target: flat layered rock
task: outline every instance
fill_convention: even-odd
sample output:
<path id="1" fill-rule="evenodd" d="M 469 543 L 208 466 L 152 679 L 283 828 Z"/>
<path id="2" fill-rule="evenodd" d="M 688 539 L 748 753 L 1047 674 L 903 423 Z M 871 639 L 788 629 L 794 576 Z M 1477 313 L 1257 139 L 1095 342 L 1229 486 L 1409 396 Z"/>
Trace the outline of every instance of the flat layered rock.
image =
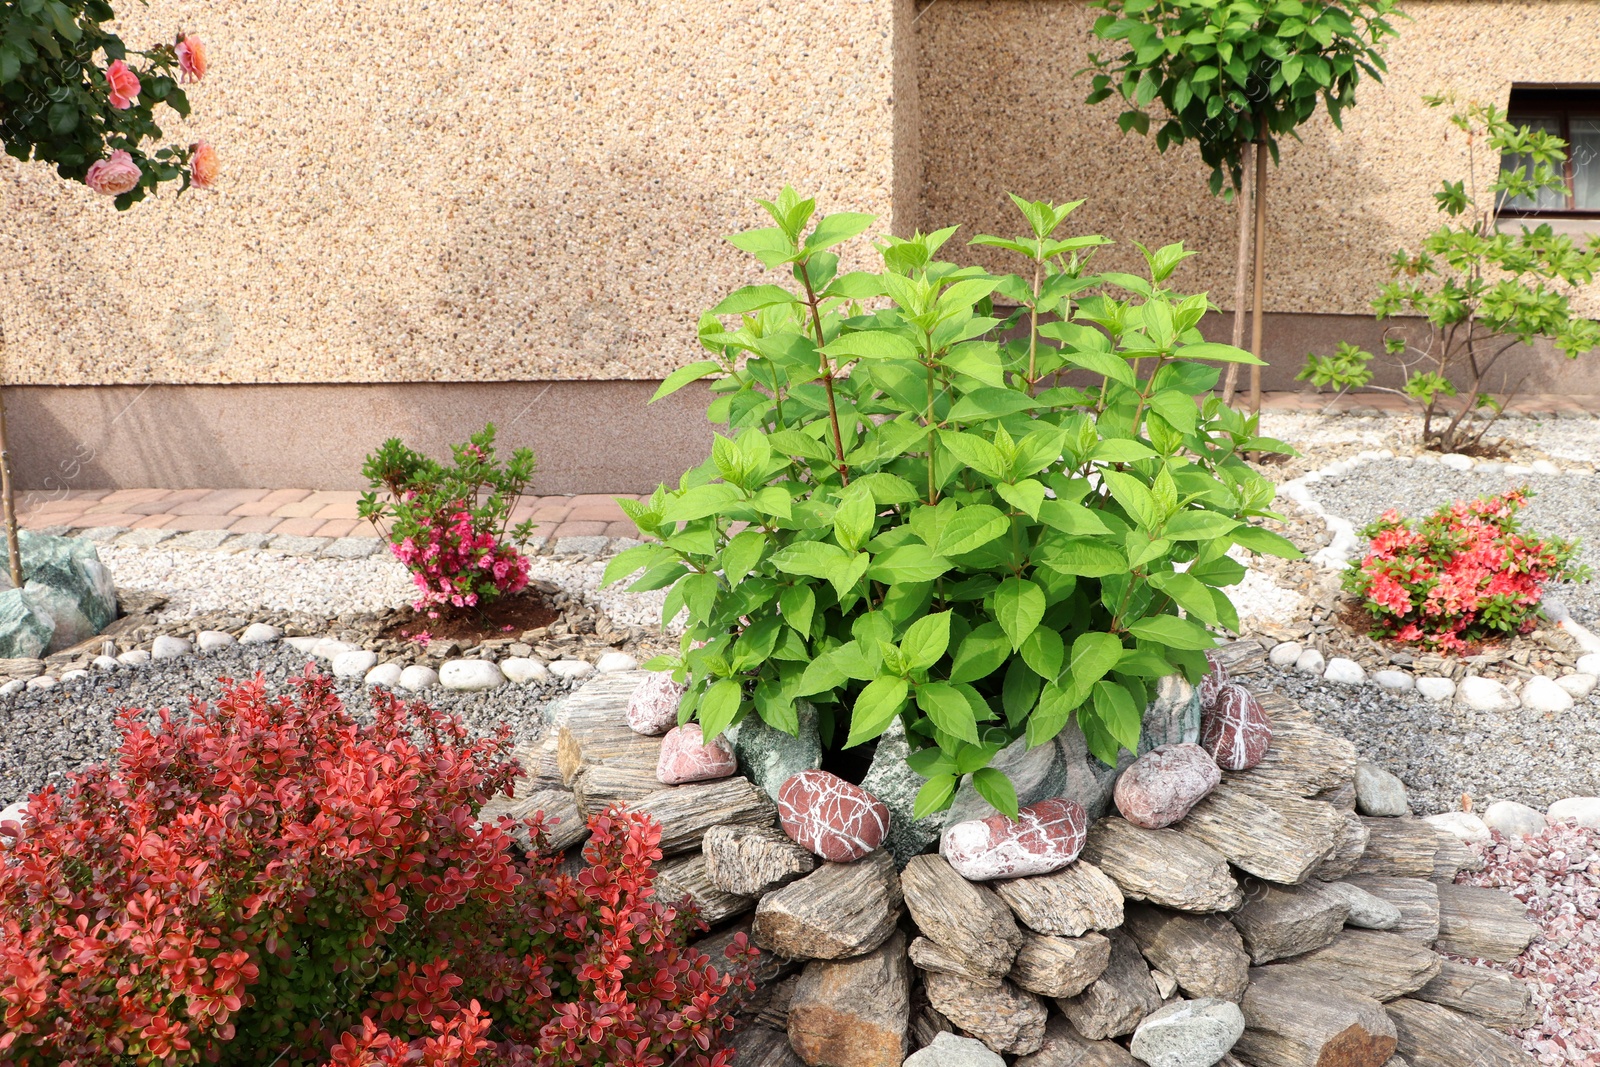
<path id="1" fill-rule="evenodd" d="M 1485 967 L 1442 959 L 1438 974 L 1425 985 L 1411 994 L 1413 999 L 1435 1004 L 1468 1016 L 1485 1025 L 1500 1030 L 1521 1030 L 1538 1023 L 1540 1012 L 1533 1006 L 1530 986 L 1516 977 Z"/>
<path id="2" fill-rule="evenodd" d="M 1024 1055 L 1038 1051 L 1043 1042 L 1047 1013 L 1044 1003 L 1036 996 L 1003 980 L 997 987 L 981 984 L 958 976 L 937 972 L 927 972 L 924 983 L 929 1003 L 955 1026 L 981 1041 L 993 1052 Z"/>
<path id="3" fill-rule="evenodd" d="M 763 1026 L 744 1026 L 729 1039 L 729 1044 L 737 1053 L 736 1061 L 740 1067 L 800 1067 L 804 1062 L 793 1050 L 786 1032 Z"/>
<path id="4" fill-rule="evenodd" d="M 1440 909 L 1439 886 L 1432 882 L 1417 878 L 1373 876 L 1354 876 L 1347 881 L 1392 904 L 1401 912 L 1400 922 L 1392 928 L 1393 932 L 1431 946 L 1438 940 L 1440 928 Z"/>
<path id="5" fill-rule="evenodd" d="M 751 910 L 755 904 L 755 898 L 750 895 L 728 893 L 715 884 L 708 875 L 706 857 L 700 853 L 664 861 L 656 867 L 655 891 L 657 900 L 673 902 L 687 896 L 698 911 L 701 918 L 709 924 L 714 924 Z"/>
<path id="6" fill-rule="evenodd" d="M 1124 928 L 1151 966 L 1171 976 L 1188 997 L 1239 1001 L 1249 982 L 1250 957 L 1246 952 L 1239 931 L 1223 916 L 1198 917 L 1165 910 L 1146 904 L 1130 904 Z"/>
<path id="7" fill-rule="evenodd" d="M 1137 827 L 1120 818 L 1107 818 L 1095 823 L 1089 834 L 1082 855 L 1108 876 L 1128 899 L 1143 900 L 1177 910 L 1206 913 L 1231 910 L 1242 904 L 1242 894 L 1229 869 L 1227 860 L 1216 850 L 1192 836 L 1172 829 L 1151 830 Z"/>
<path id="8" fill-rule="evenodd" d="M 1512 1040 L 1462 1015 L 1438 1005 L 1411 999 L 1400 999 L 1386 1006 L 1398 1034 L 1398 1050 L 1415 1067 L 1532 1067 L 1537 1061 Z"/>
<path id="9" fill-rule="evenodd" d="M 1055 873 L 992 883 L 992 887 L 1011 908 L 1017 919 L 1030 929 L 1042 934 L 1075 937 L 1090 931 L 1115 929 L 1123 923 L 1124 897 L 1117 884 L 1093 864 L 1081 859 L 1070 866 Z"/>
<path id="10" fill-rule="evenodd" d="M 1510 895 L 1495 889 L 1442 883 L 1437 887 L 1439 902 L 1439 934 L 1436 947 L 1441 951 L 1464 957 L 1488 959 L 1497 962 L 1508 962 L 1519 956 L 1538 933 L 1538 927 L 1528 919 L 1526 907 Z"/>
<path id="11" fill-rule="evenodd" d="M 760 896 L 815 870 L 817 861 L 809 851 L 792 841 L 778 829 L 764 826 L 732 826 L 713 826 L 704 833 L 701 846 L 706 858 L 710 880 L 726 892 Z"/>
<path id="12" fill-rule="evenodd" d="M 1315 872 L 1316 878 L 1325 881 L 1336 881 L 1355 873 L 1370 841 L 1370 831 L 1361 817 L 1353 810 L 1347 810 L 1335 807 L 1345 822 L 1332 851 L 1324 859 Z"/>
<path id="13" fill-rule="evenodd" d="M 730 973 L 735 965 L 726 955 L 727 948 L 733 944 L 738 934 L 743 933 L 748 939 L 751 928 L 751 918 L 747 916 L 715 933 L 709 934 L 692 943 L 691 947 L 709 957 L 712 965 L 722 974 Z M 754 963 L 751 975 L 758 987 L 767 987 L 798 972 L 803 962 L 790 959 L 771 951 L 762 951 Z"/>
<path id="14" fill-rule="evenodd" d="M 1421 989 L 1437 976 L 1441 967 L 1441 957 L 1415 940 L 1392 933 L 1375 931 L 1347 930 L 1327 946 L 1297 958 L 1272 964 L 1264 970 L 1252 971 L 1252 978 L 1265 973 L 1286 976 L 1308 988 L 1335 988 L 1381 1001 L 1390 1001 Z"/>
<path id="15" fill-rule="evenodd" d="M 882 849 L 850 864 L 825 863 L 810 875 L 759 898 L 751 935 L 757 945 L 792 958 L 838 959 L 872 951 L 893 933 L 902 913 L 902 894 L 892 858 Z"/>
<path id="16" fill-rule="evenodd" d="M 481 822 L 492 822 L 505 814 L 518 822 L 536 813 L 545 814 L 545 850 L 552 852 L 563 852 L 587 838 L 589 833 L 586 821 L 571 793 L 563 789 L 538 789 L 513 799 L 498 795 L 485 804 L 478 815 Z M 533 843 L 525 826 L 520 825 L 511 831 L 513 837 L 523 849 L 532 849 Z"/>
<path id="17" fill-rule="evenodd" d="M 1445 832 L 1441 837 L 1440 845 L 1435 857 L 1435 862 L 1432 880 L 1443 883 L 1452 883 L 1460 871 L 1478 871 L 1483 869 L 1484 861 L 1482 857 L 1474 852 L 1462 841 Z"/>
<path id="18" fill-rule="evenodd" d="M 614 805 L 630 807 L 663 788 L 653 768 L 597 764 L 582 767 L 573 779 L 572 789 L 575 802 L 586 818 L 600 814 Z"/>
<path id="19" fill-rule="evenodd" d="M 951 974 L 994 987 L 999 987 L 1001 977 L 984 971 L 960 955 L 925 937 L 915 937 L 909 946 L 909 956 L 912 964 L 920 970 Z"/>
<path id="20" fill-rule="evenodd" d="M 610 763 L 653 769 L 659 753 L 660 739 L 640 736 L 628 727 L 625 717 L 632 692 L 652 673 L 637 671 L 596 676 L 567 697 L 556 700 L 545 710 L 545 729 L 538 742 L 520 747 L 513 753 L 528 773 L 528 790 L 570 786 L 578 770 L 587 765 Z"/>
<path id="21" fill-rule="evenodd" d="M 1329 945 L 1342 931 L 1349 914 L 1349 904 L 1338 891 L 1329 891 L 1326 883 L 1312 880 L 1301 886 L 1283 886 L 1252 879 L 1244 884 L 1245 904 L 1231 916 L 1232 922 L 1241 935 L 1252 962 L 1257 965 L 1300 955 Z"/>
<path id="22" fill-rule="evenodd" d="M 904 935 L 896 931 L 876 949 L 863 955 L 839 961 L 814 960 L 806 965 L 790 999 L 786 1031 L 793 1050 L 806 1064 L 833 1067 L 900 1067 L 907 1053 L 910 1016 L 910 977 Z"/>
<path id="23" fill-rule="evenodd" d="M 1286 715 L 1284 707 L 1290 703 L 1276 693 L 1257 694 L 1257 700 L 1272 721 L 1272 741 L 1261 761 L 1249 770 L 1224 772 L 1224 784 L 1243 791 L 1311 797 L 1326 790 L 1340 789 L 1352 781 L 1358 760 L 1356 750 L 1352 743 L 1308 722 Z"/>
<path id="24" fill-rule="evenodd" d="M 1427 879 L 1434 875 L 1437 854 L 1448 836 L 1422 819 L 1400 818 L 1362 817 L 1361 821 L 1369 830 L 1369 839 L 1364 853 L 1353 874 Z"/>
<path id="25" fill-rule="evenodd" d="M 1110 957 L 1105 971 L 1081 993 L 1074 997 L 1057 1000 L 1057 1005 L 1081 1036 L 1093 1042 L 1132 1033 L 1140 1021 L 1161 1006 L 1162 999 L 1138 946 L 1124 931 L 1110 933 Z"/>
<path id="26" fill-rule="evenodd" d="M 660 849 L 667 855 L 698 849 L 704 834 L 711 826 L 729 825 L 770 826 L 776 821 L 776 808 L 768 797 L 745 778 L 736 777 L 719 781 L 663 788 L 639 800 L 632 808 L 655 819 L 662 827 Z"/>
<path id="27" fill-rule="evenodd" d="M 1013 1067 L 1141 1067 L 1125 1047 L 1111 1041 L 1092 1041 L 1081 1036 L 1064 1017 L 1057 1015 L 1051 1017 L 1047 1024 L 1043 1043 L 1037 1052 L 1017 1059 Z"/>
<path id="28" fill-rule="evenodd" d="M 1396 1030 L 1379 1001 L 1329 988 L 1307 987 L 1287 976 L 1272 974 L 1273 966 L 1260 972 L 1240 1003 L 1247 1023 L 1245 1032 L 1231 1053 L 1253 1067 L 1382 1067 L 1396 1051 Z"/>
<path id="29" fill-rule="evenodd" d="M 971 969 L 981 974 L 1000 976 L 1008 972 L 1024 937 L 1004 900 L 993 889 L 965 880 L 941 856 L 923 855 L 912 858 L 901 874 L 901 889 L 906 906 L 921 933 L 947 950 L 969 962 Z"/>
<path id="30" fill-rule="evenodd" d="M 1073 938 L 1060 937 L 1028 933 L 1025 937 L 1007 978 L 1023 989 L 1048 997 L 1058 998 L 1075 996 L 1103 973 L 1110 959 L 1110 940 L 1096 932 Z"/>
<path id="31" fill-rule="evenodd" d="M 1294 885 L 1307 879 L 1335 846 L 1343 832 L 1343 817 L 1326 804 L 1287 796 L 1257 796 L 1224 784 L 1199 803 L 1177 827 L 1180 832 L 1209 846 L 1240 869 L 1268 881 Z"/>

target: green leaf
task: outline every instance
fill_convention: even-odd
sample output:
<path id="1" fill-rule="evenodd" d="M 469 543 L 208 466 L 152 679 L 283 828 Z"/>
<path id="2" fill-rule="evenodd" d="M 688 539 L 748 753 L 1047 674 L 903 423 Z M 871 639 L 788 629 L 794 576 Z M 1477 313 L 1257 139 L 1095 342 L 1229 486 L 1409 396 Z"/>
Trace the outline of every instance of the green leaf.
<path id="1" fill-rule="evenodd" d="M 1093 686 L 1093 702 L 1096 715 L 1104 727 L 1121 746 L 1132 752 L 1138 751 L 1143 716 L 1130 694 L 1121 686 L 1109 681 L 1099 681 Z"/>
<path id="2" fill-rule="evenodd" d="M 797 303 L 797 298 L 787 290 L 775 285 L 749 285 L 734 291 L 711 309 L 710 314 L 717 316 L 732 315 L 739 315 L 778 304 Z"/>
<path id="3" fill-rule="evenodd" d="M 652 403 L 676 392 L 693 382 L 723 370 L 723 366 L 715 361 L 707 360 L 693 363 L 671 372 L 651 398 Z"/>
<path id="4" fill-rule="evenodd" d="M 837 596 L 842 602 L 848 593 L 853 589 L 867 571 L 872 559 L 866 552 L 860 552 L 853 555 L 842 568 L 829 575 L 828 579 L 833 587 Z"/>
<path id="5" fill-rule="evenodd" d="M 1045 593 L 1033 582 L 1021 578 L 1011 577 L 1002 582 L 993 595 L 993 615 L 1007 635 L 1014 650 L 1019 649 L 1022 643 L 1037 627 L 1043 617 L 1046 606 Z"/>
<path id="6" fill-rule="evenodd" d="M 1155 501 L 1149 489 L 1142 481 L 1130 474 L 1111 470 L 1103 470 L 1101 474 L 1112 496 L 1136 523 L 1142 526 L 1153 527 L 1159 522 Z"/>
<path id="7" fill-rule="evenodd" d="M 869 493 L 857 490 L 849 493 L 836 511 L 834 522 L 835 537 L 839 544 L 848 551 L 857 552 L 872 533 L 875 517 L 875 508 Z"/>
<path id="8" fill-rule="evenodd" d="M 1236 520 L 1216 512 L 1200 510 L 1183 510 L 1172 515 L 1161 529 L 1162 536 L 1172 540 L 1191 541 L 1207 541 L 1228 535 L 1239 528 L 1241 524 Z"/>
<path id="9" fill-rule="evenodd" d="M 844 747 L 850 748 L 877 737 L 887 728 L 904 705 L 910 686 L 905 679 L 893 676 L 883 676 L 874 679 L 866 685 L 858 696 L 852 710 L 850 730 Z"/>
<path id="10" fill-rule="evenodd" d="M 932 667 L 944 654 L 949 646 L 951 611 L 922 616 L 908 627 L 899 647 L 906 657 L 911 670 L 925 670 Z"/>
<path id="11" fill-rule="evenodd" d="M 742 685 L 734 679 L 722 679 L 713 683 L 706 691 L 697 708 L 697 717 L 701 725 L 703 734 L 708 743 L 731 724 L 739 709 L 742 699 Z"/>
<path id="12" fill-rule="evenodd" d="M 1178 358 L 1259 365 L 1267 365 L 1262 361 L 1257 359 L 1248 351 L 1225 344 L 1209 342 L 1201 342 L 1181 347 L 1177 352 Z"/>
<path id="13" fill-rule="evenodd" d="M 972 783 L 976 793 L 1008 818 L 1016 819 L 1018 812 L 1018 799 L 1012 782 L 1002 771 L 988 766 L 973 772 Z"/>
<path id="14" fill-rule="evenodd" d="M 1037 480 L 1029 478 L 1014 483 L 1002 482 L 995 484 L 996 491 L 1001 498 L 1031 518 L 1037 520 L 1040 516 L 1040 511 L 1045 502 L 1045 486 Z"/>
<path id="15" fill-rule="evenodd" d="M 958 555 L 973 551 L 1006 534 L 1010 528 L 1010 520 L 1001 512 L 992 506 L 980 504 L 963 508 L 944 526 L 939 536 L 936 551 L 941 555 Z"/>
<path id="16" fill-rule="evenodd" d="M 940 432 L 939 440 L 961 463 L 977 470 L 993 480 L 1004 480 L 1009 474 L 1008 465 L 997 447 L 981 436 L 945 430 Z"/>
<path id="17" fill-rule="evenodd" d="M 816 658 L 806 667 L 795 691 L 795 696 L 806 696 L 830 692 L 841 687 L 850 679 L 842 668 L 837 657 L 830 653 Z"/>
<path id="18" fill-rule="evenodd" d="M 1070 535 L 1092 535 L 1107 534 L 1111 531 L 1095 511 L 1080 504 L 1059 499 L 1043 501 L 1039 509 L 1038 519 L 1051 528 Z"/>
<path id="19" fill-rule="evenodd" d="M 916 692 L 917 705 L 930 718 L 937 729 L 975 745 L 979 740 L 974 710 L 964 694 L 953 685 L 940 682 L 927 682 L 918 686 Z"/>
<path id="20" fill-rule="evenodd" d="M 1170 597 L 1187 612 L 1209 625 L 1218 625 L 1220 621 L 1212 595 L 1212 590 L 1190 574 L 1182 572 L 1154 574 L 1149 579 L 1151 586 Z"/>
<path id="21" fill-rule="evenodd" d="M 757 566 L 766 547 L 767 538 L 765 533 L 754 529 L 747 529 L 731 539 L 721 554 L 722 569 L 730 584 L 737 584 Z"/>
<path id="22" fill-rule="evenodd" d="M 918 819 L 943 810 L 948 806 L 954 794 L 957 782 L 956 777 L 947 773 L 931 777 L 919 790 L 913 807 L 913 817 Z"/>
<path id="23" fill-rule="evenodd" d="M 1025 734 L 1029 748 L 1034 748 L 1053 740 L 1070 720 L 1074 709 L 1083 702 L 1084 696 L 1071 688 L 1063 688 L 1054 682 L 1044 686 L 1038 698 L 1038 706 L 1028 718 Z"/>
<path id="24" fill-rule="evenodd" d="M 972 630 L 963 638 L 954 655 L 949 680 L 956 683 L 977 681 L 993 673 L 1008 659 L 1013 650 L 999 623 L 987 622 Z"/>
<path id="25" fill-rule="evenodd" d="M 736 487 L 725 483 L 710 483 L 694 487 L 669 498 L 662 509 L 663 519 L 671 522 L 688 521 L 710 517 L 730 508 L 742 499 L 744 493 Z"/>
<path id="26" fill-rule="evenodd" d="M 890 584 L 905 582 L 919 582 L 932 581 L 947 572 L 952 565 L 948 559 L 935 553 L 925 545 L 914 543 L 886 550 L 876 555 L 865 573 L 872 579 Z"/>
<path id="27" fill-rule="evenodd" d="M 1019 651 L 1025 663 L 1034 671 L 1047 680 L 1054 680 L 1060 674 L 1064 657 L 1064 642 L 1059 632 L 1046 626 L 1039 626 L 1023 642 Z"/>
<path id="28" fill-rule="evenodd" d="M 1099 680 L 1116 667 L 1125 652 L 1121 640 L 1117 635 L 1103 632 L 1087 632 L 1075 637 L 1064 675 L 1070 679 L 1070 687 L 1079 694 L 1086 694 L 1093 683 Z"/>
<path id="29" fill-rule="evenodd" d="M 837 358 L 890 359 L 912 360 L 920 354 L 914 343 L 904 336 L 887 330 L 877 329 L 845 334 L 826 345 L 824 350 L 829 356 Z"/>
<path id="30" fill-rule="evenodd" d="M 1107 438 L 1097 443 L 1087 458 L 1092 461 L 1104 463 L 1129 463 L 1157 457 L 1157 453 L 1142 443 L 1124 438 Z"/>
<path id="31" fill-rule="evenodd" d="M 864 232 L 872 225 L 876 217 L 869 214 L 853 212 L 838 212 L 821 218 L 805 242 L 805 248 L 808 252 L 821 250 L 843 242 Z"/>
<path id="32" fill-rule="evenodd" d="M 620 552 L 608 562 L 602 576 L 602 586 L 608 585 L 627 577 L 661 557 L 670 555 L 670 551 L 657 544 L 640 544 Z"/>
<path id="33" fill-rule="evenodd" d="M 815 594 L 808 585 L 795 585 L 783 588 L 779 594 L 779 606 L 785 620 L 796 630 L 803 635 L 809 634 L 815 607 Z"/>
<path id="34" fill-rule="evenodd" d="M 1233 541 L 1248 550 L 1292 560 L 1304 559 L 1304 555 L 1293 543 L 1281 536 L 1256 526 L 1242 526 L 1232 532 Z"/>
<path id="35" fill-rule="evenodd" d="M 1075 538 L 1065 542 L 1059 542 L 1048 551 L 1043 564 L 1052 571 L 1092 578 L 1126 573 L 1130 567 L 1127 558 L 1111 544 L 1105 541 L 1086 538 Z"/>
<path id="36" fill-rule="evenodd" d="M 795 574 L 824 579 L 842 571 L 850 561 L 850 555 L 837 545 L 813 541 L 803 541 L 794 543 L 773 553 L 772 564 L 785 574 Z"/>
<path id="37" fill-rule="evenodd" d="M 1126 626 L 1129 632 L 1140 638 L 1178 649 L 1203 651 L 1216 647 L 1215 637 L 1202 626 L 1190 620 L 1179 618 L 1173 615 L 1157 615 L 1134 621 Z"/>

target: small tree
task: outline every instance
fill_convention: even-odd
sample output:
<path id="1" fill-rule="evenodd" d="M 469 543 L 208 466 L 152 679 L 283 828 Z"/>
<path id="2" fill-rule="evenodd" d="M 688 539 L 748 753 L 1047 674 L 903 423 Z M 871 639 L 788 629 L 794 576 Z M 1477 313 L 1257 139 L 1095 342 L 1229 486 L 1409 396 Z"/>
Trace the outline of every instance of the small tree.
<path id="1" fill-rule="evenodd" d="M 1500 231 L 1499 217 L 1509 200 L 1534 197 L 1542 190 L 1566 190 L 1561 165 L 1566 158 L 1565 141 L 1545 131 L 1513 126 L 1498 108 L 1473 103 L 1451 117 L 1452 124 L 1467 135 L 1469 174 L 1464 180 L 1445 181 L 1433 197 L 1448 220 L 1424 240 L 1418 252 L 1397 251 L 1392 260 L 1394 278 L 1372 303 L 1380 321 L 1408 313 L 1428 320 L 1423 337 L 1399 325 L 1385 330 L 1385 351 L 1399 359 L 1407 377 L 1403 388 L 1371 387 L 1405 395 L 1422 407 L 1424 447 L 1450 453 L 1477 444 L 1500 416 L 1508 399 L 1484 390 L 1497 363 L 1511 348 L 1545 338 L 1571 359 L 1600 345 L 1600 322 L 1572 314 L 1570 296 L 1575 287 L 1590 283 L 1600 268 L 1600 237 L 1591 237 L 1585 249 L 1545 224 L 1513 234 Z M 1370 382 L 1372 354 L 1343 345 L 1334 357 L 1310 356 L 1299 377 L 1344 390 Z M 1497 179 L 1480 194 L 1476 178 L 1480 145 L 1502 160 Z M 1448 95 L 1425 98 L 1432 107 L 1455 103 Z M 1475 409 L 1488 412 L 1479 425 L 1466 422 Z M 1456 377 L 1467 381 L 1465 393 L 1458 391 Z"/>
<path id="2" fill-rule="evenodd" d="M 129 52 L 120 37 L 104 26 L 116 17 L 106 0 L 7 0 L 0 8 L 0 141 L 6 153 L 24 162 L 33 159 L 53 164 L 61 178 L 82 182 L 98 193 L 113 197 L 116 208 L 123 211 L 165 182 L 180 181 L 179 191 L 211 184 L 217 173 L 216 153 L 203 140 L 187 146 L 167 145 L 147 154 L 143 146 L 164 136 L 154 116 L 159 103 L 186 117 L 190 107 L 181 83 L 201 81 L 207 66 L 206 50 L 200 39 L 180 33 L 171 44 L 159 44 L 144 52 Z M 12 582 L 22 585 L 12 481 L 6 443 L 3 405 L 0 401 L 0 482 Z"/>
<path id="3" fill-rule="evenodd" d="M 1155 132 L 1158 151 L 1193 140 L 1211 171 L 1211 193 L 1223 193 L 1225 179 L 1242 194 L 1233 327 L 1233 345 L 1242 345 L 1250 193 L 1246 184 L 1246 162 L 1255 147 L 1253 353 L 1260 361 L 1266 240 L 1266 153 L 1279 160 L 1278 136 L 1292 135 L 1323 106 L 1337 128 L 1344 109 L 1355 104 L 1354 92 L 1363 72 L 1379 82 L 1386 68 L 1378 46 L 1396 32 L 1387 18 L 1397 10 L 1394 0 L 1350 0 L 1346 4 L 1285 0 L 1095 0 L 1108 13 L 1096 20 L 1094 31 L 1102 40 L 1125 43 L 1126 50 L 1116 55 L 1090 54 L 1095 73 L 1088 103 L 1098 103 L 1116 92 L 1132 106 L 1117 117 L 1120 129 L 1150 132 L 1150 106 L 1159 100 L 1167 116 Z M 1260 369 L 1251 366 L 1251 410 L 1260 409 Z M 1232 400 L 1237 365 L 1229 367 L 1223 398 Z"/>

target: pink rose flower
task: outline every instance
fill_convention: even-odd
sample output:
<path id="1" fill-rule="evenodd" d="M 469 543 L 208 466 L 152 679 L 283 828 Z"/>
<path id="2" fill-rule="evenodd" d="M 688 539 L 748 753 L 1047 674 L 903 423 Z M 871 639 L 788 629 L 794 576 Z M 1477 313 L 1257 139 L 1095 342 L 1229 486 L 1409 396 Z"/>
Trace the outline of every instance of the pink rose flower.
<path id="1" fill-rule="evenodd" d="M 115 109 L 127 109 L 137 102 L 141 87 L 138 77 L 121 59 L 111 62 L 106 71 L 110 102 Z"/>
<path id="2" fill-rule="evenodd" d="M 195 188 L 209 188 L 215 181 L 220 169 L 219 161 L 214 148 L 202 140 L 191 146 L 191 182 Z"/>
<path id="3" fill-rule="evenodd" d="M 184 82 L 198 82 L 202 80 L 207 68 L 207 59 L 205 45 L 201 40 L 191 35 L 185 35 L 180 38 L 175 48 L 180 68 L 180 80 Z"/>
<path id="4" fill-rule="evenodd" d="M 97 161 L 91 165 L 84 178 L 85 184 L 93 190 L 104 195 L 115 196 L 128 192 L 136 186 L 142 177 L 142 173 L 126 150 L 114 150 L 108 158 Z"/>

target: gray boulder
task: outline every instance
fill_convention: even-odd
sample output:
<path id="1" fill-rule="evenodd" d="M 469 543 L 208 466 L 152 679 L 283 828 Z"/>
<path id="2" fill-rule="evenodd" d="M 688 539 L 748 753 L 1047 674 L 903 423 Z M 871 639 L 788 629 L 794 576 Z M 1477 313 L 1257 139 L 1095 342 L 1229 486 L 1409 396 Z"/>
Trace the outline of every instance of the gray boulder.
<path id="1" fill-rule="evenodd" d="M 1147 706 L 1142 721 L 1142 730 L 1138 753 L 1141 756 L 1163 745 L 1192 744 L 1198 742 L 1201 722 L 1201 702 L 1199 693 L 1180 673 L 1161 678 L 1157 684 L 1155 697 Z"/>
<path id="2" fill-rule="evenodd" d="M 740 771 L 776 801 L 781 785 L 796 773 L 821 767 L 822 752 L 816 708 L 808 701 L 796 701 L 798 716 L 798 736 L 791 735 L 766 723 L 755 714 L 750 714 L 736 727 L 725 732 L 733 744 Z"/>
<path id="3" fill-rule="evenodd" d="M 1048 798 L 1061 796 L 1069 781 L 1067 764 L 1058 744 L 1045 744 L 1030 750 L 1025 738 L 1020 738 L 995 754 L 988 766 L 1006 773 L 1016 792 L 1020 807 Z M 987 817 L 996 813 L 996 809 L 981 797 L 973 787 L 970 774 L 963 781 L 947 813 L 947 825 Z"/>
<path id="4" fill-rule="evenodd" d="M 890 827 L 882 845 L 892 854 L 898 868 L 903 869 L 909 861 L 938 839 L 947 821 L 947 812 L 940 812 L 917 820 L 914 816 L 914 805 L 918 793 L 927 780 L 910 768 L 906 761 L 910 751 L 903 724 L 898 717 L 879 738 L 870 767 L 860 784 L 870 794 L 883 802 L 890 811 Z"/>

